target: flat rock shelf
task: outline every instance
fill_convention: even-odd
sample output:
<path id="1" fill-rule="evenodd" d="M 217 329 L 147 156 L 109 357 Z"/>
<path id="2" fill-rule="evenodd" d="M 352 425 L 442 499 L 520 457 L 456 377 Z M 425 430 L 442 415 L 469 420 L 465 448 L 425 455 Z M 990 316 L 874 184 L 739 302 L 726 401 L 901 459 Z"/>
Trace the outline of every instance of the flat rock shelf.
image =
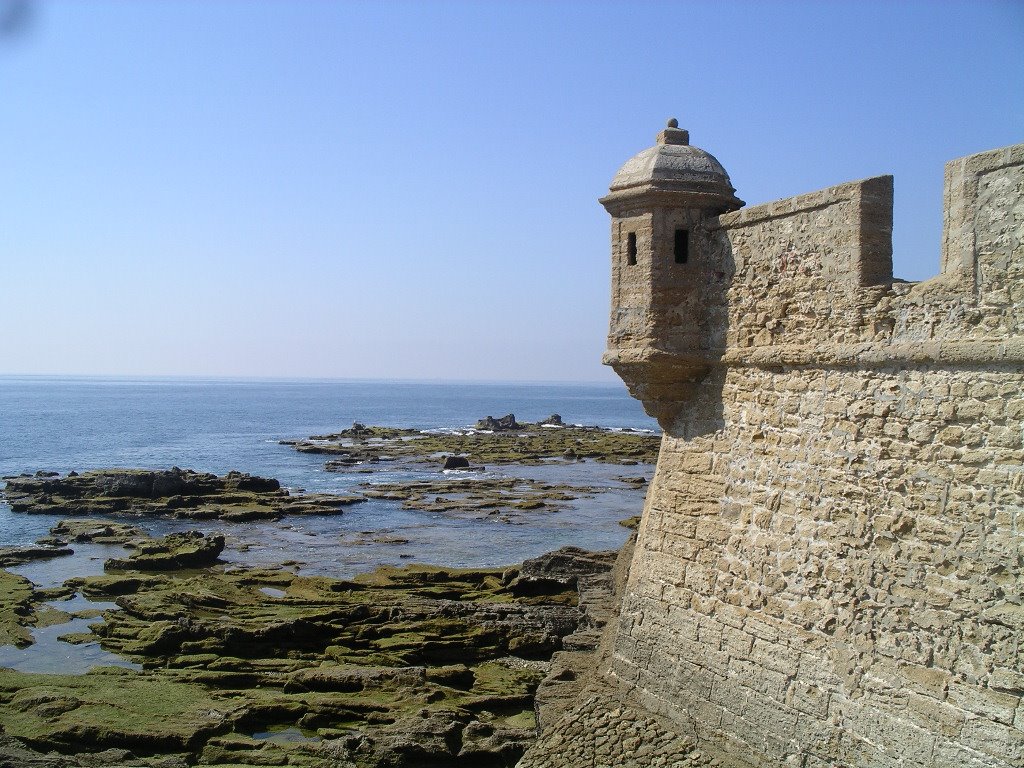
<path id="1" fill-rule="evenodd" d="M 281 442 L 301 452 L 328 455 L 327 468 L 336 471 L 354 468 L 370 469 L 381 462 L 405 461 L 427 463 L 439 463 L 450 457 L 464 457 L 470 468 L 475 466 L 513 464 L 529 465 L 557 461 L 590 460 L 627 465 L 656 462 L 661 436 L 648 432 L 563 424 L 553 416 L 544 422 L 519 424 L 511 414 L 500 419 L 485 418 L 476 427 L 457 430 L 416 430 L 355 424 L 350 428 L 334 433 L 312 436 L 302 440 L 286 440 Z"/>
<path id="2" fill-rule="evenodd" d="M 336 513 L 345 506 L 363 501 L 362 497 L 326 494 L 292 494 L 281 487 L 279 481 L 234 471 L 222 476 L 174 467 L 167 470 L 132 469 L 111 469 L 61 475 L 41 472 L 28 476 L 7 477 L 3 496 L 15 512 L 49 514 L 88 515 L 118 513 L 155 514 L 200 520 L 215 519 L 231 522 L 278 519 L 286 515 Z"/>
<path id="3" fill-rule="evenodd" d="M 592 644 L 593 628 L 606 622 L 615 552 L 591 553 L 570 548 L 503 569 L 453 569 L 427 566 L 385 567 L 352 579 L 301 576 L 280 568 L 249 568 L 177 558 L 175 552 L 200 550 L 210 537 L 173 535 L 149 540 L 132 526 L 87 528 L 88 521 L 77 521 L 59 533 L 117 542 L 135 551 L 129 558 L 108 561 L 104 575 L 70 579 L 58 588 L 38 589 L 26 580 L 5 572 L 5 613 L 16 617 L 7 630 L 8 641 L 32 642 L 16 633 L 55 620 L 45 602 L 78 594 L 104 608 L 85 637 L 72 636 L 69 641 L 91 639 L 135 668 L 97 667 L 82 675 L 38 674 L 0 669 L 0 765 L 81 766 L 291 765 L 296 766 L 513 766 L 535 737 L 534 693 L 549 671 L 552 656 L 564 648 Z"/>

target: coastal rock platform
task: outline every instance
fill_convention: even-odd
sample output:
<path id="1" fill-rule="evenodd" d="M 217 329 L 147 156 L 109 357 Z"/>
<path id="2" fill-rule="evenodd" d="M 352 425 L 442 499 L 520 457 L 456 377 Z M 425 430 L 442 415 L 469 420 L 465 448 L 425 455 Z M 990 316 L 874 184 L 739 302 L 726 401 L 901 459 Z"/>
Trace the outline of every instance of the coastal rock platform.
<path id="1" fill-rule="evenodd" d="M 292 494 L 282 488 L 278 480 L 233 471 L 222 476 L 174 467 L 168 470 L 126 469 L 98 470 L 61 476 L 49 473 L 4 478 L 7 483 L 2 495 L 15 512 L 82 516 L 87 515 L 118 513 L 153 514 L 200 520 L 215 519 L 231 522 L 278 519 L 286 515 L 338 513 L 344 506 L 363 501 L 363 497 L 325 494 Z"/>
<path id="2" fill-rule="evenodd" d="M 71 642 L 99 641 L 101 647 L 141 666 L 141 670 L 98 666 L 84 675 L 36 674 L 0 669 L 0 766 L 140 767 L 292 765 L 310 767 L 514 766 L 536 736 L 535 691 L 551 670 L 551 658 L 608 621 L 599 612 L 614 602 L 593 597 L 608 585 L 615 552 L 595 553 L 569 548 L 504 569 L 461 569 L 426 566 L 384 567 L 349 580 L 298 575 L 282 568 L 246 568 L 215 562 L 223 537 L 189 533 L 149 539 L 136 527 L 79 520 L 56 525 L 52 534 L 74 540 L 116 542 L 135 551 L 129 558 L 107 562 L 105 575 L 72 578 L 59 590 L 118 608 L 102 610 L 102 620 Z M 40 590 L 21 577 L 2 571 L 12 607 L 28 622 L 55 590 Z M 5 642 L 32 642 L 28 631 Z M 180 553 L 201 553 L 183 562 Z"/>
<path id="3" fill-rule="evenodd" d="M 648 432 L 562 424 L 561 418 L 550 417 L 542 423 L 520 423 L 510 414 L 500 419 L 481 420 L 475 428 L 424 431 L 416 429 L 355 425 L 349 429 L 334 433 L 312 436 L 302 440 L 286 440 L 280 441 L 303 453 L 325 454 L 331 457 L 329 468 L 336 470 L 354 467 L 370 467 L 381 462 L 404 461 L 437 464 L 452 456 L 466 457 L 470 465 L 541 464 L 553 461 L 589 460 L 629 465 L 656 462 L 661 436 Z"/>

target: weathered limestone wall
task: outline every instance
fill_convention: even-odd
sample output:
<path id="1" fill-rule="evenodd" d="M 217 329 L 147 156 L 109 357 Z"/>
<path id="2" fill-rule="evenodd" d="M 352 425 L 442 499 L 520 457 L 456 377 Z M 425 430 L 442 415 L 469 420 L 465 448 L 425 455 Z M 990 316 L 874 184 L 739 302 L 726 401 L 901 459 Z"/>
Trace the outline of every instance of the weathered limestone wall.
<path id="1" fill-rule="evenodd" d="M 890 284 L 891 179 L 872 179 L 719 217 L 718 260 L 734 262 L 724 363 L 704 380 L 665 436 L 624 601 L 612 668 L 650 710 L 678 721 L 682 728 L 753 764 L 921 766 L 1024 765 L 1024 656 L 1024 567 L 1024 355 L 1024 146 L 952 162 L 947 173 L 947 200 L 959 201 L 947 214 L 943 275 L 929 284 Z"/>
<path id="2" fill-rule="evenodd" d="M 870 179 L 709 219 L 701 262 L 707 275 L 724 272 L 729 284 L 717 334 L 726 341 L 719 362 L 697 386 L 687 385 L 674 421 L 668 425 L 646 505 L 605 678 L 636 710 L 709 747 L 728 765 L 1009 768 L 1024 765 L 1024 158 L 1024 144 L 949 163 L 941 276 L 918 285 L 891 281 L 891 178 Z M 560 765 L 528 756 L 527 765 Z M 586 717 L 575 728 L 586 739 Z"/>
<path id="3" fill-rule="evenodd" d="M 615 648 L 614 674 L 636 687 L 648 708 L 678 720 L 704 740 L 732 742 L 730 751 L 755 763 L 781 763 L 788 755 L 816 755 L 805 765 L 1019 765 L 1024 759 L 1024 710 L 1018 710 L 1023 682 L 1019 644 L 1024 636 L 1020 552 L 1024 499 L 1021 442 L 1024 397 L 1019 370 L 967 374 L 916 368 L 871 371 L 730 369 L 722 384 L 725 428 L 690 440 L 666 436 L 640 537 Z M 714 418 L 715 395 L 706 388 L 695 418 Z"/>

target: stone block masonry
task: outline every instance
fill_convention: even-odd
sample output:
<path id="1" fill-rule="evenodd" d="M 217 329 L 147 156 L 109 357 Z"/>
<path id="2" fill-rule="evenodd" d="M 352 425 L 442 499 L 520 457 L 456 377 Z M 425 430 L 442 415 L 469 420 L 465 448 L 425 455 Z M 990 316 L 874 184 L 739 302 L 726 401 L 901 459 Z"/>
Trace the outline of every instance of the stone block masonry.
<path id="1" fill-rule="evenodd" d="M 882 176 L 744 210 L 723 202 L 729 177 L 716 179 L 718 199 L 704 193 L 688 168 L 636 180 L 602 200 L 613 215 L 613 313 L 607 358 L 665 429 L 661 452 L 646 504 L 618 619 L 608 630 L 609 653 L 594 674 L 594 686 L 616 702 L 622 723 L 654 721 L 675 739 L 691 739 L 723 765 L 902 768 L 1009 768 L 1024 764 L 1024 144 L 955 160 L 946 167 L 942 274 L 928 282 L 904 283 L 891 277 L 892 178 Z M 595 717 L 583 710 L 554 726 L 562 743 L 589 739 Z M 590 766 L 598 761 L 562 760 L 544 735 L 523 765 Z M 664 264 L 672 229 L 687 226 L 691 245 L 687 263 Z M 637 245 L 634 264 L 620 261 L 630 230 Z"/>

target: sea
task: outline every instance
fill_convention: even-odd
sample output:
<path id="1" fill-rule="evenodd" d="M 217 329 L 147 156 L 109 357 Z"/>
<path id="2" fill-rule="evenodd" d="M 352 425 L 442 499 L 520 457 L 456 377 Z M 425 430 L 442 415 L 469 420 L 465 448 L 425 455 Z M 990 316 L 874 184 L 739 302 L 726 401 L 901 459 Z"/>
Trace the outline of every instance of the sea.
<path id="1" fill-rule="evenodd" d="M 469 427 L 482 417 L 514 413 L 519 421 L 537 421 L 557 412 L 566 423 L 655 431 L 657 426 L 620 384 L 468 383 L 385 381 L 260 380 L 178 378 L 0 377 L 0 477 L 44 470 L 62 473 L 112 467 L 168 468 L 173 466 L 222 474 L 232 469 L 277 478 L 286 488 L 313 492 L 358 493 L 359 484 L 439 477 L 436 469 L 383 469 L 372 474 L 324 471 L 324 456 L 300 453 L 278 441 L 341 430 L 355 423 L 436 430 Z M 397 502 L 374 500 L 346 508 L 342 515 L 287 518 L 277 523 L 260 522 L 244 524 L 124 518 L 155 535 L 182 529 L 219 530 L 228 534 L 227 560 L 253 565 L 295 561 L 301 571 L 346 577 L 379 565 L 418 562 L 467 567 L 502 566 L 566 545 L 602 550 L 619 547 L 628 534 L 618 520 L 640 513 L 643 492 L 619 487 L 614 479 L 625 467 L 592 462 L 548 466 L 490 468 L 484 476 L 509 475 L 606 488 L 564 510 L 524 515 L 512 523 L 403 510 Z M 46 535 L 58 517 L 15 513 L 0 501 L 0 546 L 29 544 Z M 66 572 L 77 575 L 101 569 L 102 559 L 94 552 L 93 566 L 73 558 L 20 567 L 19 572 L 47 572 L 46 583 L 57 583 Z"/>
<path id="2" fill-rule="evenodd" d="M 235 380 L 231 379 L 46 377 L 0 376 L 0 476 L 123 467 L 162 469 L 174 466 L 220 474 L 235 470 L 276 478 L 292 492 L 358 493 L 362 483 L 387 483 L 440 478 L 440 467 L 376 465 L 373 473 L 324 471 L 325 456 L 300 453 L 279 441 L 338 431 L 355 423 L 437 430 L 469 428 L 480 418 L 514 413 L 519 421 L 539 421 L 557 412 L 566 423 L 655 431 L 657 426 L 619 384 L 514 384 L 387 381 Z M 376 499 L 346 507 L 341 514 L 287 517 L 281 520 L 240 523 L 178 520 L 121 515 L 102 519 L 135 525 L 154 536 L 185 530 L 225 533 L 227 545 L 221 557 L 230 567 L 286 567 L 300 574 L 347 578 L 382 565 L 421 563 L 460 567 L 503 567 L 569 545 L 594 550 L 618 549 L 629 534 L 619 521 L 641 513 L 644 491 L 621 481 L 622 475 L 651 477 L 653 466 L 556 461 L 546 465 L 491 467 L 464 477 L 519 477 L 593 488 L 563 508 L 534 511 L 503 519 L 402 509 L 400 502 Z M 62 636 L 86 630 L 97 618 L 69 618 L 67 622 L 33 629 L 33 644 L 26 648 L 0 647 L 0 667 L 43 673 L 81 673 L 102 665 L 139 667 L 102 649 L 97 642 L 64 642 Z M 72 577 L 103 574 L 104 560 L 130 554 L 122 546 L 72 542 L 74 554 L 8 568 L 43 588 L 56 587 Z M 46 536 L 60 516 L 17 513 L 0 500 L 0 546 L 28 545 Z M 92 602 L 79 593 L 47 604 L 72 615 L 83 609 L 116 610 L 117 605 Z"/>

